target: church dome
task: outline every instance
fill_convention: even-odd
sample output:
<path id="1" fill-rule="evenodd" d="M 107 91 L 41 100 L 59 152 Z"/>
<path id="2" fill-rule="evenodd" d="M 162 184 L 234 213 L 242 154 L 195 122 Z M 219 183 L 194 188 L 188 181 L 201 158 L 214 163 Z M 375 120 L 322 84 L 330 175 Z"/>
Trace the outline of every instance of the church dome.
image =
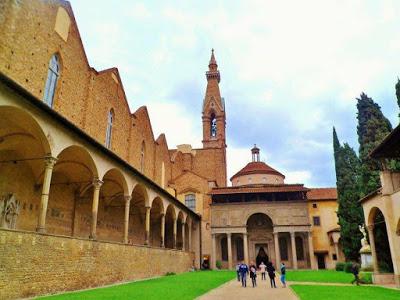
<path id="1" fill-rule="evenodd" d="M 281 173 L 265 163 L 260 161 L 259 156 L 259 149 L 255 145 L 252 150 L 252 162 L 248 163 L 245 167 L 231 177 L 231 181 L 233 186 L 247 185 L 258 184 L 284 184 L 284 180 L 285 176 Z"/>

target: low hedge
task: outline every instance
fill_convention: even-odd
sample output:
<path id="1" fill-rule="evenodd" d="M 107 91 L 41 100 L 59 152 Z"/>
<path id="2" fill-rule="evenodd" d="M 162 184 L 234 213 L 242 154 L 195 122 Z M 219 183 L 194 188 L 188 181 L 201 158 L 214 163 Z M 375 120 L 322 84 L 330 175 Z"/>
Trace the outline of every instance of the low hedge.
<path id="1" fill-rule="evenodd" d="M 337 262 L 336 265 L 336 271 L 344 271 L 345 263 L 343 262 Z"/>
<path id="2" fill-rule="evenodd" d="M 370 284 L 374 283 L 372 281 L 372 272 L 360 272 L 359 277 L 362 283 L 366 284 Z"/>

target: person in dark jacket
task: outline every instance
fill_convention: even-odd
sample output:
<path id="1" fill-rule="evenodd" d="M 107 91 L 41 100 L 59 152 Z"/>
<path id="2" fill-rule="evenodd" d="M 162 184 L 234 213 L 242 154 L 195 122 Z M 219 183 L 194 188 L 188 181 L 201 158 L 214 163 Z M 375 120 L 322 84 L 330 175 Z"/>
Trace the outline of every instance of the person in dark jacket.
<path id="1" fill-rule="evenodd" d="M 353 285 L 355 281 L 357 285 L 360 285 L 359 273 L 359 269 L 358 264 L 354 262 L 352 265 L 352 266 L 351 270 L 354 276 L 354 281 L 353 279 L 352 283 Z"/>
<path id="2" fill-rule="evenodd" d="M 241 278 L 240 280 L 240 272 L 239 271 L 241 263 L 237 263 L 236 267 L 237 277 L 238 282 L 240 282 Z"/>
<path id="3" fill-rule="evenodd" d="M 247 275 L 249 271 L 248 266 L 243 262 L 242 262 L 239 268 L 240 278 L 241 276 L 242 287 L 246 287 L 247 285 Z"/>
<path id="4" fill-rule="evenodd" d="M 275 277 L 275 269 L 272 263 L 270 262 L 268 262 L 267 265 L 267 272 L 269 276 L 270 280 L 271 288 L 276 288 Z"/>
<path id="5" fill-rule="evenodd" d="M 253 289 L 256 285 L 257 287 L 256 279 L 257 275 L 256 272 L 256 270 L 257 272 L 256 267 L 254 263 L 252 263 L 249 267 L 250 273 L 250 277 L 252 281 L 252 283 Z"/>

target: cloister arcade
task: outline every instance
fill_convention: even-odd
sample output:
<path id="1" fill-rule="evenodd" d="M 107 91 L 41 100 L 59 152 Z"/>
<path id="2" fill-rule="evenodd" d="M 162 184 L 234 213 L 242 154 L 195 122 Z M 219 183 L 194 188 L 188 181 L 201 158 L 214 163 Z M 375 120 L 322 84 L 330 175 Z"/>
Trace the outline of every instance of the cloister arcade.
<path id="1" fill-rule="evenodd" d="M 1 219 L 0 227 L 14 230 L 35 231 L 42 233 L 114 242 L 199 252 L 200 236 L 199 216 L 188 209 L 176 199 L 113 154 L 71 125 L 53 118 L 56 113 L 44 112 L 34 105 L 16 100 L 17 95 L 11 94 L 9 98 L 3 97 L 0 103 L 0 196 L 7 201 L 13 201 L 14 209 L 6 221 Z"/>

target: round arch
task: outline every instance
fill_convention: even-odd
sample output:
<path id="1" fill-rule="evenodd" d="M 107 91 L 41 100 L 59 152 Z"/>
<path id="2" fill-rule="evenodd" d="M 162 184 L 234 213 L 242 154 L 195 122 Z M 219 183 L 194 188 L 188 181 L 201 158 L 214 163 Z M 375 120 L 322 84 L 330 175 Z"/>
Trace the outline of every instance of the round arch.
<path id="1" fill-rule="evenodd" d="M 259 209 L 255 208 L 254 208 L 247 213 L 242 220 L 243 220 L 243 225 L 246 225 L 249 219 L 252 215 L 258 214 L 262 214 L 268 217 L 268 219 L 270 219 L 273 225 L 277 222 L 275 222 L 275 217 L 272 213 L 267 210 L 260 211 Z"/>
<path id="2" fill-rule="evenodd" d="M 165 247 L 168 248 L 174 248 L 174 225 L 176 221 L 176 212 L 174 207 L 173 204 L 169 204 L 166 210 L 165 219 Z"/>
<path id="3" fill-rule="evenodd" d="M 162 226 L 161 221 L 162 223 L 162 217 L 164 214 L 164 206 L 163 202 L 161 198 L 157 196 L 157 197 L 153 199 L 151 203 L 150 218 L 150 224 L 151 222 L 150 228 L 151 232 L 150 233 L 149 243 L 153 246 L 158 247 L 162 246 L 162 239 L 161 232 Z"/>
<path id="4" fill-rule="evenodd" d="M 132 192 L 131 200 L 130 205 L 130 223 L 129 228 L 132 229 L 130 233 L 130 239 L 134 244 L 138 244 L 143 245 L 146 239 L 146 210 L 149 205 L 149 199 L 148 192 L 145 186 L 141 183 L 137 183 L 134 188 Z"/>
<path id="5" fill-rule="evenodd" d="M 386 219 L 381 209 L 377 207 L 373 207 L 370 211 L 368 216 L 368 220 L 369 226 L 373 226 L 373 234 L 374 242 L 376 246 L 375 248 L 377 261 L 377 265 L 380 272 L 393 272 L 393 264 L 391 252 L 387 232 Z"/>
<path id="6" fill-rule="evenodd" d="M 0 170 L 0 194 L 16 200 L 16 208 L 20 212 L 14 215 L 2 225 L 7 228 L 33 231 L 36 229 L 40 206 L 40 194 L 37 189 L 41 187 L 40 176 L 44 172 L 45 162 L 44 157 L 52 155 L 51 146 L 41 126 L 34 116 L 28 112 L 17 107 L 11 106 L 0 106 L 0 159 L 2 162 Z"/>

